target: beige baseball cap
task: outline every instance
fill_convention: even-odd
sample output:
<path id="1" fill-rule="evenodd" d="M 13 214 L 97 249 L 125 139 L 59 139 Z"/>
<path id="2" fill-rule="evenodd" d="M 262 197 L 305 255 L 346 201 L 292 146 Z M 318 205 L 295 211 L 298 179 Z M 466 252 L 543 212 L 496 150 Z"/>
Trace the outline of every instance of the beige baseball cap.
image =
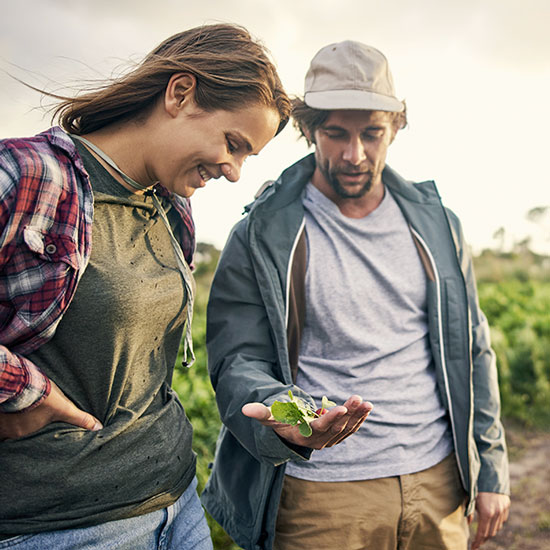
<path id="1" fill-rule="evenodd" d="M 403 112 L 404 104 L 396 98 L 393 80 L 386 57 L 379 50 L 355 41 L 343 41 L 343 42 L 331 44 L 321 49 L 313 58 L 305 79 L 305 87 L 304 102 L 310 107 L 323 110 L 349 109 L 354 110 L 377 110 L 395 112 Z"/>

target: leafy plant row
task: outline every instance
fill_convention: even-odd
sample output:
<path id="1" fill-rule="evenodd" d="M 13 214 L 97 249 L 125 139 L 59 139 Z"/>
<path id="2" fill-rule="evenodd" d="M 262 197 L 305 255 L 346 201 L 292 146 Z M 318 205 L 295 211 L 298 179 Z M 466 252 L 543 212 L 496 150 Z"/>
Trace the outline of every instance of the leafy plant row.
<path id="1" fill-rule="evenodd" d="M 497 283 L 487 282 L 479 283 L 479 292 L 480 304 L 488 319 L 491 329 L 492 342 L 497 358 L 503 417 L 518 420 L 528 426 L 546 428 L 550 427 L 550 281 L 530 281 L 508 280 Z"/>

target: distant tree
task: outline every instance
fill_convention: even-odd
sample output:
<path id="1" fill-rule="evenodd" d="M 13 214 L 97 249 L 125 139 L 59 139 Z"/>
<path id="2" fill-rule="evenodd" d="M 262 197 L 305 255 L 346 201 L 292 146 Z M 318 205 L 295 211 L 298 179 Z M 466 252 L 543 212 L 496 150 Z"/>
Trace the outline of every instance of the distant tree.
<path id="1" fill-rule="evenodd" d="M 213 245 L 208 243 L 198 242 L 197 245 L 194 260 L 196 268 L 194 274 L 196 279 L 200 280 L 202 276 L 207 276 L 208 280 L 205 284 L 210 285 L 210 280 L 213 274 L 220 256 L 220 251 Z"/>
<path id="2" fill-rule="evenodd" d="M 531 236 L 527 236 L 521 240 L 514 243 L 514 252 L 521 254 L 525 254 L 529 252 L 530 250 L 530 246 L 532 241 L 532 237 Z"/>
<path id="3" fill-rule="evenodd" d="M 546 243 L 550 243 L 550 205 L 545 205 L 532 208 L 527 212 L 526 217 L 529 221 L 537 225 L 542 234 L 542 241 Z M 544 253 L 550 256 L 550 247 L 544 247 L 548 249 Z"/>
<path id="4" fill-rule="evenodd" d="M 532 208 L 528 211 L 526 216 L 528 220 L 537 223 L 544 223 L 545 218 L 550 218 L 550 205 L 545 206 L 540 206 Z"/>
<path id="5" fill-rule="evenodd" d="M 503 252 L 506 236 L 506 231 L 504 227 L 500 227 L 500 228 L 496 230 L 493 234 L 493 239 L 498 241 L 498 248 L 497 248 L 499 252 Z"/>

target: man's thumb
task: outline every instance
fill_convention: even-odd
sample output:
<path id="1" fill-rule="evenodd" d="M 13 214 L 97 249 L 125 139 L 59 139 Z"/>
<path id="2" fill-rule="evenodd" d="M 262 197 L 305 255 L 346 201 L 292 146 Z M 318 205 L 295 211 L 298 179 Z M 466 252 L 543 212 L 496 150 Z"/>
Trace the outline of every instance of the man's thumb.
<path id="1" fill-rule="evenodd" d="M 260 421 L 264 421 L 268 420 L 272 418 L 270 409 L 261 403 L 254 402 L 252 403 L 248 403 L 243 406 L 241 410 L 244 415 L 255 419 Z"/>

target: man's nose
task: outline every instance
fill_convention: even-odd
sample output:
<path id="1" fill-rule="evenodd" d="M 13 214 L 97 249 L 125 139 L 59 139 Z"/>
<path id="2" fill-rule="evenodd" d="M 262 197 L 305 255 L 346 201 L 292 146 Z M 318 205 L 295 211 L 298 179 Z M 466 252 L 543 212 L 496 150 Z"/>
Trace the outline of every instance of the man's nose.
<path id="1" fill-rule="evenodd" d="M 358 137 L 356 138 L 352 138 L 346 145 L 343 155 L 343 160 L 350 163 L 354 165 L 358 165 L 366 159 L 366 156 L 362 140 Z"/>

